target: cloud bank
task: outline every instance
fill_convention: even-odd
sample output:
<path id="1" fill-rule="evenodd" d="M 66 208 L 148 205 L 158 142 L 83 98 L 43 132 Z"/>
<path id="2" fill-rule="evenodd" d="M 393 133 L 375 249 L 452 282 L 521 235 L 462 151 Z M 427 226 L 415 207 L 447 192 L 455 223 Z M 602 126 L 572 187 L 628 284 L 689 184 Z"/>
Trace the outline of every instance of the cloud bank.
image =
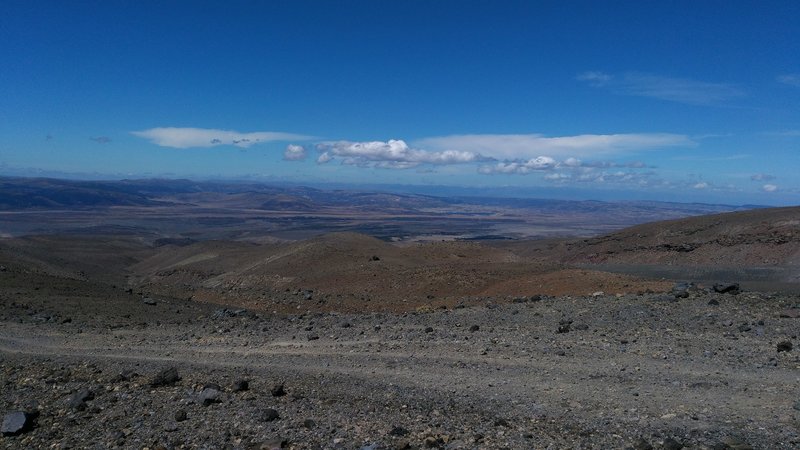
<path id="1" fill-rule="evenodd" d="M 149 140 L 152 143 L 163 147 L 182 148 L 196 148 L 211 147 L 223 145 L 230 145 L 242 148 L 247 148 L 255 144 L 267 142 L 299 140 L 308 140 L 309 136 L 280 132 L 255 132 L 243 133 L 238 131 L 200 128 L 159 127 L 130 133 L 136 136 Z"/>
<path id="2" fill-rule="evenodd" d="M 321 153 L 316 162 L 323 164 L 339 158 L 344 164 L 366 167 L 388 168 L 403 169 L 412 168 L 422 164 L 442 165 L 474 162 L 486 159 L 479 154 L 468 151 L 451 150 L 441 151 L 430 151 L 411 148 L 402 140 L 390 140 L 386 142 L 379 141 L 359 142 L 343 141 L 318 143 L 316 147 Z"/>
<path id="3" fill-rule="evenodd" d="M 556 137 L 547 137 L 540 134 L 486 134 L 456 135 L 427 138 L 415 141 L 416 145 L 434 150 L 457 149 L 463 151 L 478 153 L 492 158 L 509 160 L 533 158 L 544 155 L 556 158 L 608 156 L 628 152 L 680 146 L 684 147 L 695 146 L 695 142 L 686 135 L 665 133 L 635 133 L 633 134 L 590 134 Z"/>

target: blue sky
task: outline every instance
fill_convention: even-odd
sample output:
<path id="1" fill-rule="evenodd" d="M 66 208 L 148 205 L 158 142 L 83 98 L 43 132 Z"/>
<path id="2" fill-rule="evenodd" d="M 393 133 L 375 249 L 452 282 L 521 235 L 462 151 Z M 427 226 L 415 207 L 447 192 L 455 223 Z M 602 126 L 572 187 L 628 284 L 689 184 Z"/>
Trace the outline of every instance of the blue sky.
<path id="1" fill-rule="evenodd" d="M 56 174 L 112 178 L 153 176 L 258 179 L 307 183 L 381 183 L 515 188 L 534 195 L 560 191 L 580 198 L 618 198 L 798 205 L 800 196 L 800 1 L 611 2 L 413 1 L 261 2 L 143 1 L 53 2 L 5 0 L 0 6 L 0 174 Z"/>

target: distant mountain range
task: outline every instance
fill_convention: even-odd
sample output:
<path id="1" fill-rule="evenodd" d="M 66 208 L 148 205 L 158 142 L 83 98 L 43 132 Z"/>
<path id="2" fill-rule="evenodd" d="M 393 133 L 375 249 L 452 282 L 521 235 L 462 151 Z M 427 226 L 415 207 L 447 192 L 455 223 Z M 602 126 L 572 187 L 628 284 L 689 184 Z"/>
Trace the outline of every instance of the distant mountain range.
<path id="1" fill-rule="evenodd" d="M 590 212 L 611 207 L 648 211 L 659 210 L 681 210 L 687 215 L 760 208 L 756 205 L 715 205 L 707 204 L 642 201 L 624 202 L 580 201 L 526 198 L 510 198 L 471 196 L 442 196 L 408 193 L 393 193 L 370 190 L 344 189 L 327 190 L 293 185 L 281 186 L 257 183 L 244 183 L 201 181 L 178 179 L 146 179 L 111 181 L 84 181 L 43 178 L 26 178 L 0 177 L 0 208 L 7 210 L 67 208 L 89 208 L 119 206 L 146 206 L 171 204 L 202 203 L 210 200 L 253 209 L 297 211 L 312 211 L 324 207 L 370 207 L 378 209 L 416 211 L 429 208 L 441 208 L 449 206 L 478 205 L 488 207 L 517 208 L 533 208 L 554 213 L 563 212 Z"/>

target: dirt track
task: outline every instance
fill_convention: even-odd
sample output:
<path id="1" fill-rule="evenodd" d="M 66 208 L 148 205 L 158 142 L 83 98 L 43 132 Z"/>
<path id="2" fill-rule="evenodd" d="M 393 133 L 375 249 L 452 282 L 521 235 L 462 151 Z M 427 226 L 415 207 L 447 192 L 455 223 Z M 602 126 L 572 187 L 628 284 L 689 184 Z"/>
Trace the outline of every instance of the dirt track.
<path id="1" fill-rule="evenodd" d="M 779 318 L 780 312 L 800 303 L 797 297 L 743 293 L 737 296 L 698 292 L 688 298 L 670 302 L 664 295 L 555 298 L 505 305 L 486 305 L 422 313 L 345 315 L 340 314 L 268 315 L 226 311 L 172 299 L 159 299 L 155 306 L 124 296 L 116 300 L 117 315 L 93 315 L 92 309 L 74 310 L 65 302 L 17 302 L 3 312 L 0 333 L 2 411 L 36 408 L 40 413 L 37 428 L 19 437 L 0 437 L 0 446 L 11 448 L 89 447 L 164 448 L 362 448 L 376 443 L 375 448 L 613 448 L 647 444 L 669 448 L 677 443 L 696 448 L 746 443 L 755 448 L 796 448 L 800 443 L 798 428 L 800 392 L 800 362 L 797 351 L 777 352 L 777 342 L 797 342 L 800 318 Z M 150 387 L 148 382 L 159 369 L 175 366 L 183 378 L 174 386 Z M 197 397 L 206 383 L 219 383 L 221 402 L 202 407 Z M 96 394 L 81 411 L 65 406 L 68 397 L 83 387 Z M 234 393 L 229 388 L 238 377 L 250 380 L 250 391 Z M 288 395 L 273 398 L 269 389 L 283 381 Z M 281 419 L 264 420 L 264 408 L 276 408 Z M 128 370 L 139 374 L 121 382 L 117 375 Z M 183 409 L 189 418 L 178 423 L 173 416 Z M 146 316 L 161 318 L 161 322 L 139 320 Z"/>

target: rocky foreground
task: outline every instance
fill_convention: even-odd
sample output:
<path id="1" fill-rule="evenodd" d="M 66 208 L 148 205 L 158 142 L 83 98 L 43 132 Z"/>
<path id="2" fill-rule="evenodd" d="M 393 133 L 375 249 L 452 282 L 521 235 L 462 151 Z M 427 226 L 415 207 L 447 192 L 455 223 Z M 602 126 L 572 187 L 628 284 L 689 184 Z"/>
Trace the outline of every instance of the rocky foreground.
<path id="1" fill-rule="evenodd" d="M 505 302 L 474 299 L 450 309 L 424 308 L 405 314 L 359 314 L 309 313 L 283 315 L 247 312 L 164 298 L 122 299 L 110 309 L 76 306 L 27 293 L 21 297 L 4 294 L 0 325 L 0 415 L 3 419 L 0 448 L 240 448 L 244 449 L 567 448 L 651 448 L 776 449 L 800 447 L 800 357 L 796 345 L 800 328 L 800 299 L 796 296 L 705 289 L 683 285 L 670 294 L 572 297 L 522 297 Z"/>

